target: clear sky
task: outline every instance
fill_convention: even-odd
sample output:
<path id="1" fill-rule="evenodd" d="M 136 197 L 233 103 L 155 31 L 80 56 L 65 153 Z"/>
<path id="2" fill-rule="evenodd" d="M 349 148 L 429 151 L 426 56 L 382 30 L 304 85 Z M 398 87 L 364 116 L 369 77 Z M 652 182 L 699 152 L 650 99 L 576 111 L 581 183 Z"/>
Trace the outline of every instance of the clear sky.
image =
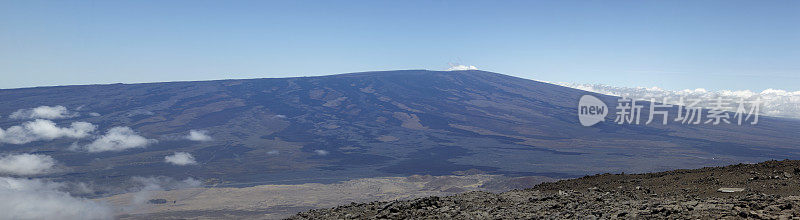
<path id="1" fill-rule="evenodd" d="M 415 69 L 444 70 L 451 63 L 474 65 L 481 69 L 532 79 L 560 82 L 599 83 L 621 86 L 655 86 L 671 89 L 695 88 L 760 90 L 770 88 L 797 91 L 800 86 L 800 1 L 555 1 L 172 1 L 16 1 L 0 0 L 0 89 L 50 85 L 145 82 L 322 75 L 374 70 Z"/>

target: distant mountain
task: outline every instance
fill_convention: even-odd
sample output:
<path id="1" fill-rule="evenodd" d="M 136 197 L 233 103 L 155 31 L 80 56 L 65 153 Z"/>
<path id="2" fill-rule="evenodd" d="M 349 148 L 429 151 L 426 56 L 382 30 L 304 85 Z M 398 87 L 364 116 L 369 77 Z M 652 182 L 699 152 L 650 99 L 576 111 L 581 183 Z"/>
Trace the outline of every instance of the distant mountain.
<path id="1" fill-rule="evenodd" d="M 448 71 L 404 70 L 310 77 L 129 84 L 66 86 L 0 90 L 0 126 L 4 129 L 30 121 L 8 116 L 20 109 L 61 105 L 70 111 L 71 117 L 51 119 L 63 128 L 79 120 L 99 126 L 92 137 L 80 139 L 61 138 L 50 141 L 39 140 L 24 144 L 0 144 L 3 153 L 33 153 L 51 155 L 63 169 L 48 176 L 57 179 L 92 182 L 98 184 L 118 184 L 133 176 L 195 177 L 210 182 L 222 182 L 229 186 L 286 183 L 327 182 L 361 177 L 402 176 L 417 174 L 446 175 L 456 171 L 477 170 L 494 174 L 570 177 L 604 172 L 643 172 L 763 161 L 770 159 L 800 159 L 800 121 L 761 117 L 758 125 L 683 125 L 679 123 L 640 125 L 619 125 L 612 123 L 613 111 L 603 123 L 590 127 L 581 126 L 577 118 L 577 101 L 583 94 L 592 94 L 601 98 L 613 109 L 618 98 L 485 71 Z M 126 126 L 143 137 L 154 140 L 148 146 L 118 151 L 90 152 L 79 149 L 115 126 Z M 165 162 L 164 157 L 184 151 L 193 155 L 197 165 L 176 166 Z M 203 130 L 212 140 L 194 141 L 184 138 L 191 130 Z"/>

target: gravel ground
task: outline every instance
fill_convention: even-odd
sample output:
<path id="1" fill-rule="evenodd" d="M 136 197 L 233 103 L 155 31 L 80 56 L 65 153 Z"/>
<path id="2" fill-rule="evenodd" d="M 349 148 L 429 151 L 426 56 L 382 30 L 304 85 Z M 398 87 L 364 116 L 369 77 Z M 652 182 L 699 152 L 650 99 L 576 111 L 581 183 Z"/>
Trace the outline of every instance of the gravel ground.
<path id="1" fill-rule="evenodd" d="M 757 164 L 745 164 L 690 170 L 680 170 L 643 174 L 602 174 L 538 185 L 530 189 L 509 191 L 504 193 L 471 192 L 445 197 L 429 197 L 411 200 L 352 204 L 333 208 L 312 210 L 295 215 L 290 219 L 513 219 L 517 218 L 530 219 L 618 219 L 658 218 L 679 219 L 730 219 L 743 218 L 766 219 L 800 219 L 800 161 L 769 161 Z M 724 187 L 743 188 L 742 192 L 724 193 L 717 190 Z"/>

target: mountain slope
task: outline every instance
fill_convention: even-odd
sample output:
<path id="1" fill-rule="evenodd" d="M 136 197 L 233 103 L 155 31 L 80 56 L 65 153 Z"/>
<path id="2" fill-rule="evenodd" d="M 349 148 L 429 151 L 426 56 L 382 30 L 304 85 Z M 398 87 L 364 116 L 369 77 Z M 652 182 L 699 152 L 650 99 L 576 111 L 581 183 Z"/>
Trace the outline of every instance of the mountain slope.
<path id="1" fill-rule="evenodd" d="M 779 159 L 799 159 L 800 123 L 794 120 L 762 117 L 758 125 L 724 126 L 670 124 L 666 125 L 616 125 L 607 121 L 591 127 L 582 127 L 576 117 L 577 101 L 584 91 L 483 71 L 439 71 L 406 70 L 292 78 L 72 86 L 0 90 L 0 114 L 6 115 L 22 108 L 61 105 L 81 115 L 73 118 L 55 120 L 62 127 L 79 120 L 99 125 L 98 136 L 113 126 L 128 126 L 143 136 L 159 141 L 147 147 L 115 152 L 92 153 L 69 150 L 69 146 L 86 144 L 91 139 L 42 141 L 19 145 L 2 144 L 2 152 L 31 152 L 51 155 L 68 169 L 49 175 L 54 178 L 114 185 L 125 181 L 131 176 L 168 176 L 178 178 L 193 177 L 234 186 L 274 183 L 330 182 L 360 177 L 401 176 L 416 174 L 442 175 L 473 169 L 499 174 L 568 177 L 607 172 L 644 172 Z M 196 158 L 198 166 L 176 166 L 164 163 L 164 157 L 178 151 L 189 152 Z M 188 141 L 182 137 L 191 129 L 208 131 L 213 140 L 205 142 Z M 24 121 L 3 117 L 0 126 L 7 128 Z M 613 108 L 617 98 L 597 95 Z"/>
<path id="2" fill-rule="evenodd" d="M 486 192 L 472 192 L 443 197 L 434 196 L 404 201 L 384 201 L 365 203 L 356 203 L 325 209 L 318 209 L 300 213 L 288 219 L 536 219 L 544 217 L 562 219 L 705 219 L 792 219 L 800 215 L 800 194 L 797 190 L 800 161 L 772 161 L 756 164 L 741 164 L 724 167 L 713 167 L 691 170 L 680 170 L 656 173 L 638 174 L 604 174 L 540 184 L 530 189 L 516 190 L 498 194 Z M 741 192 L 721 192 L 719 188 L 741 187 Z"/>

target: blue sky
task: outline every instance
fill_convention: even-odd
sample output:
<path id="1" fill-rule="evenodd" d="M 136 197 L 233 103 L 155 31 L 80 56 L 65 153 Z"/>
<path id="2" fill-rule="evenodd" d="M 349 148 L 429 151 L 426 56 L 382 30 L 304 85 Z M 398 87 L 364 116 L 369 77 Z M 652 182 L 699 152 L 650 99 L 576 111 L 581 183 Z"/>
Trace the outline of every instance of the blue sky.
<path id="1" fill-rule="evenodd" d="M 30 1 L 2 1 L 0 9 L 0 89 L 52 85 L 144 82 L 323 75 L 374 70 L 423 69 L 444 70 L 450 62 L 474 65 L 481 69 L 537 80 L 580 83 L 600 83 L 621 86 L 655 86 L 671 89 L 696 88 L 750 90 L 758 91 L 768 88 L 800 91 L 800 1 L 443 1 Z"/>

